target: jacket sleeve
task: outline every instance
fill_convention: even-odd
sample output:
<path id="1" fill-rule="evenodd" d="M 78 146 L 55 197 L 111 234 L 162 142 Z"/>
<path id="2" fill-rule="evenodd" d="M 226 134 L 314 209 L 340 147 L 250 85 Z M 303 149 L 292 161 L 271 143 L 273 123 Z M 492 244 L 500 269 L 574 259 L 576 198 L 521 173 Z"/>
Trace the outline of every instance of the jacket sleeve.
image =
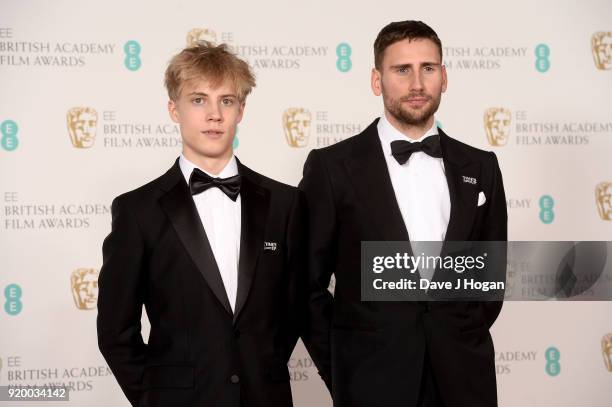
<path id="1" fill-rule="evenodd" d="M 306 199 L 308 218 L 308 287 L 306 323 L 302 338 L 326 386 L 331 390 L 331 361 L 330 338 L 331 322 L 333 307 L 333 297 L 328 289 L 335 262 L 336 212 L 330 178 L 317 150 L 312 150 L 309 155 L 304 166 L 303 178 L 299 185 L 299 189 L 303 191 Z"/>
<path id="2" fill-rule="evenodd" d="M 495 154 L 491 151 L 493 178 L 489 205 L 485 214 L 481 236 L 479 240 L 484 241 L 508 241 L 507 230 L 507 225 L 508 221 L 506 200 L 501 172 L 498 161 Z M 484 311 L 488 326 L 491 327 L 497 318 L 502 309 L 503 301 L 484 302 Z M 506 265 L 505 256 L 501 263 Z"/>
<path id="3" fill-rule="evenodd" d="M 141 333 L 141 317 L 144 295 L 143 268 L 144 246 L 141 233 L 135 217 L 127 208 L 120 196 L 112 202 L 112 230 L 103 243 L 103 261 L 98 284 L 99 289 L 97 322 L 98 346 L 123 391 L 133 406 L 138 404 L 141 392 L 141 383 L 146 357 L 146 348 Z"/>

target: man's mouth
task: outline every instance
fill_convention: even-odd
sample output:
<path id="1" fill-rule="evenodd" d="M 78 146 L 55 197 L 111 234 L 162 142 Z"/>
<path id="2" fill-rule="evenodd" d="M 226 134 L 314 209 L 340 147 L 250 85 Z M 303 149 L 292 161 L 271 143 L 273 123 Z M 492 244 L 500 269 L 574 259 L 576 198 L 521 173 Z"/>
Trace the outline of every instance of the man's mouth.
<path id="1" fill-rule="evenodd" d="M 418 108 L 423 106 L 428 102 L 429 98 L 425 97 L 408 97 L 410 98 L 405 98 L 403 101 L 407 103 L 412 107 Z"/>
<path id="2" fill-rule="evenodd" d="M 224 133 L 224 132 L 220 130 L 216 130 L 210 129 L 212 130 L 205 130 L 201 131 L 201 133 L 209 137 L 216 138 L 221 137 Z"/>

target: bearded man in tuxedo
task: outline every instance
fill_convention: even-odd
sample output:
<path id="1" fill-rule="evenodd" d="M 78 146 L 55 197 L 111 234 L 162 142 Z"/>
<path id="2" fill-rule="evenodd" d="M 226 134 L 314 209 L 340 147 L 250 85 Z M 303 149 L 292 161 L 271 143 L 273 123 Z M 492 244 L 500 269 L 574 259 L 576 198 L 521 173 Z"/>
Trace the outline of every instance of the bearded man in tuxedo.
<path id="1" fill-rule="evenodd" d="M 374 66 L 371 76 L 371 86 L 375 96 L 382 96 L 384 112 L 360 134 L 328 147 L 311 151 L 304 166 L 304 175 L 299 187 L 306 195 L 309 217 L 309 271 L 308 326 L 304 340 L 337 407 L 492 407 L 497 405 L 494 348 L 489 330 L 500 312 L 502 303 L 498 301 L 430 302 L 374 302 L 361 300 L 360 257 L 362 241 L 507 241 L 507 211 L 501 172 L 495 154 L 477 149 L 452 138 L 436 126 L 434 116 L 449 82 L 442 60 L 442 44 L 434 30 L 419 20 L 390 23 L 380 31 L 374 45 Z M 332 273 L 335 277 L 335 293 L 331 295 L 328 289 Z"/>

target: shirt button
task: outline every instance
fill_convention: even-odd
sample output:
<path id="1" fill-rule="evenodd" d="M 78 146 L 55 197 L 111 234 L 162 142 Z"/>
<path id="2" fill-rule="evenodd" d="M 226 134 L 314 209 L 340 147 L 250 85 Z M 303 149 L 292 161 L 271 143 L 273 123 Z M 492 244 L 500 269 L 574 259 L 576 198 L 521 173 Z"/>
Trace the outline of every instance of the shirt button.
<path id="1" fill-rule="evenodd" d="M 239 383 L 240 380 L 238 375 L 235 374 L 230 377 L 230 379 L 231 383 L 235 384 Z"/>

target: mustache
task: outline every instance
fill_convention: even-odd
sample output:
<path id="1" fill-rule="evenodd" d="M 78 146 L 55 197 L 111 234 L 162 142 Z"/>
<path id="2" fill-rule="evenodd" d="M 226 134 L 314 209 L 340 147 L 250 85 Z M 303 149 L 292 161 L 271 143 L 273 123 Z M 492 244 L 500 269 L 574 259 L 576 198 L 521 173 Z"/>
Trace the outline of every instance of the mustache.
<path id="1" fill-rule="evenodd" d="M 404 96 L 403 95 L 400 99 L 400 102 L 406 102 L 411 100 L 415 98 L 421 98 L 429 100 L 433 99 L 432 98 L 431 96 L 424 93 L 411 93 L 411 94 Z"/>

